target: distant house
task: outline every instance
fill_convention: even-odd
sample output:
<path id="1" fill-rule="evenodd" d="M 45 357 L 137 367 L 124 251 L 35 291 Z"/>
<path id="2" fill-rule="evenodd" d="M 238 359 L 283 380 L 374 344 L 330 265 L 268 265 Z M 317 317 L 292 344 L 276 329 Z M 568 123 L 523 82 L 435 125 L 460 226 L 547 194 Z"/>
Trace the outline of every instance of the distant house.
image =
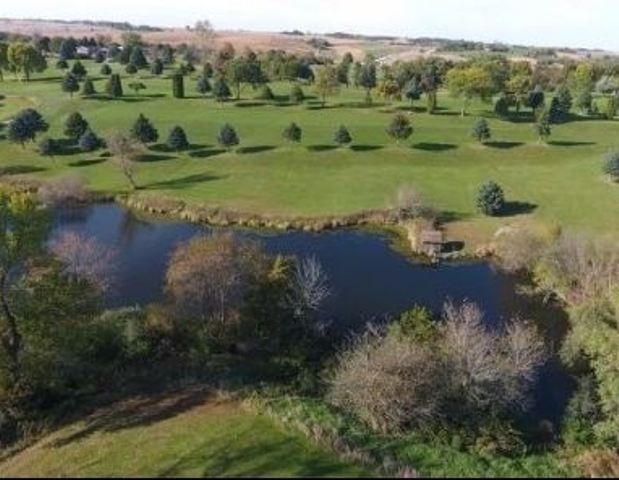
<path id="1" fill-rule="evenodd" d="M 79 46 L 76 48 L 76 52 L 77 56 L 84 58 L 90 56 L 90 48 L 86 46 Z"/>
<path id="2" fill-rule="evenodd" d="M 424 230 L 421 234 L 421 248 L 423 253 L 431 257 L 438 257 L 442 253 L 444 244 L 444 236 L 442 231 L 438 230 Z"/>

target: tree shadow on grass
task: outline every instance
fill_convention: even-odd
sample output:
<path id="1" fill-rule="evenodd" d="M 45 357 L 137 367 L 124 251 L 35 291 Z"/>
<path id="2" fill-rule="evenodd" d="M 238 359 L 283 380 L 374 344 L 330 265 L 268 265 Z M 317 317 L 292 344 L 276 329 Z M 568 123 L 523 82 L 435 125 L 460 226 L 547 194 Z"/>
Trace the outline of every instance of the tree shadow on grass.
<path id="1" fill-rule="evenodd" d="M 325 152 L 332 151 L 338 148 L 338 146 L 334 145 L 309 145 L 311 146 L 307 146 L 307 150 L 313 152 Z"/>
<path id="2" fill-rule="evenodd" d="M 223 177 L 202 173 L 200 174 L 195 174 L 173 179 L 151 183 L 142 187 L 143 190 L 175 189 L 182 189 L 195 184 L 216 180 Z"/>
<path id="3" fill-rule="evenodd" d="M 413 148 L 419 150 L 431 152 L 439 152 L 453 150 L 458 148 L 457 145 L 448 143 L 421 142 L 413 145 Z"/>
<path id="4" fill-rule="evenodd" d="M 46 168 L 34 166 L 24 165 L 12 165 L 0 168 L 0 175 L 14 175 L 27 174 L 41 172 L 47 170 Z"/>
<path id="5" fill-rule="evenodd" d="M 506 217 L 520 215 L 528 214 L 534 212 L 538 207 L 537 205 L 527 202 L 513 201 L 505 202 L 505 203 L 501 211 L 498 216 L 501 217 Z"/>
<path id="6" fill-rule="evenodd" d="M 102 163 L 103 163 L 107 160 L 104 158 L 100 158 L 96 159 L 89 159 L 81 160 L 69 163 L 68 165 L 72 167 L 84 167 L 93 166 Z"/>
<path id="7" fill-rule="evenodd" d="M 490 142 L 485 142 L 484 145 L 491 148 L 500 149 L 511 149 L 519 147 L 524 145 L 524 142 L 497 141 L 488 141 Z"/>
<path id="8" fill-rule="evenodd" d="M 360 152 L 369 152 L 379 150 L 384 148 L 384 146 L 380 145 L 354 145 L 350 146 L 351 151 Z"/>
<path id="9" fill-rule="evenodd" d="M 395 111 L 405 112 L 420 113 L 424 113 L 428 112 L 426 107 L 416 106 L 397 106 L 392 109 Z"/>
<path id="10" fill-rule="evenodd" d="M 168 155 L 147 154 L 143 154 L 136 157 L 136 161 L 143 163 L 151 163 L 165 161 L 169 160 L 173 160 L 177 158 L 176 156 Z"/>
<path id="11" fill-rule="evenodd" d="M 240 108 L 245 108 L 262 107 L 267 105 L 267 101 L 243 101 L 239 102 L 235 102 L 234 106 Z"/>
<path id="12" fill-rule="evenodd" d="M 145 426 L 174 417 L 206 402 L 210 396 L 209 392 L 202 388 L 192 388 L 171 395 L 167 393 L 138 397 L 115 404 L 109 407 L 98 410 L 86 419 L 84 427 L 66 436 L 62 436 L 49 445 L 53 448 L 58 448 L 83 439 L 97 432 L 113 432 L 141 426 Z"/>
<path id="13" fill-rule="evenodd" d="M 149 148 L 150 151 L 162 153 L 178 153 L 176 150 L 172 149 L 165 143 L 162 143 L 153 145 Z M 190 151 L 201 150 L 210 147 L 209 145 L 201 144 L 190 144 L 189 147 L 180 151 Z"/>
<path id="14" fill-rule="evenodd" d="M 191 151 L 188 155 L 194 158 L 207 158 L 219 155 L 227 152 L 226 151 L 225 149 L 206 149 L 204 150 Z"/>
<path id="15" fill-rule="evenodd" d="M 471 218 L 472 214 L 461 212 L 451 211 L 441 211 L 438 215 L 437 219 L 439 223 L 449 223 L 467 220 L 467 219 Z"/>
<path id="16" fill-rule="evenodd" d="M 433 114 L 433 115 L 438 116 L 453 116 L 451 117 L 457 116 L 461 117 L 461 112 L 457 111 L 447 110 L 435 110 Z"/>
<path id="17" fill-rule="evenodd" d="M 146 102 L 150 100 L 150 98 L 143 96 L 136 97 L 136 96 L 111 97 L 105 95 L 95 95 L 91 96 L 82 98 L 88 101 L 95 101 L 116 102 L 135 103 Z"/>
<path id="18" fill-rule="evenodd" d="M 243 154 L 252 154 L 265 152 L 274 150 L 277 147 L 270 145 L 261 145 L 263 146 L 259 146 L 243 147 L 238 149 L 236 153 Z"/>
<path id="19" fill-rule="evenodd" d="M 548 144 L 552 146 L 563 147 L 570 147 L 589 146 L 596 145 L 596 142 L 584 141 L 549 141 Z"/>

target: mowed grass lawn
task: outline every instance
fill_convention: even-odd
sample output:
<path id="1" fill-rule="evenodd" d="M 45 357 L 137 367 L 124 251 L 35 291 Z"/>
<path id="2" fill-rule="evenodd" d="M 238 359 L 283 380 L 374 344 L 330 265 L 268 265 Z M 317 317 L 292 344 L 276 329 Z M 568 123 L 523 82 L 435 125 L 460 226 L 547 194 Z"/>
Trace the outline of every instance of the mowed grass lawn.
<path id="1" fill-rule="evenodd" d="M 29 448 L 0 463 L 0 477 L 116 477 L 127 476 L 131 477 L 276 476 L 365 476 L 371 474 L 367 470 L 342 462 L 333 455 L 312 445 L 300 434 L 285 432 L 268 418 L 244 411 L 237 403 L 228 401 L 220 403 L 195 392 L 185 392 L 171 395 L 132 399 L 98 411 L 84 419 L 60 429 Z"/>
<path id="2" fill-rule="evenodd" d="M 127 131 L 140 112 L 149 117 L 160 131 L 160 142 L 164 142 L 171 127 L 177 124 L 185 128 L 194 149 L 178 155 L 157 149 L 140 159 L 136 176 L 143 193 L 164 195 L 244 212 L 279 215 L 308 216 L 351 213 L 365 209 L 384 208 L 400 186 L 413 185 L 435 206 L 466 223 L 489 232 L 514 218 L 483 219 L 475 212 L 475 194 L 481 182 L 492 179 L 502 184 L 510 201 L 528 204 L 529 208 L 514 211 L 522 216 L 578 230 L 619 234 L 619 186 L 610 184 L 600 172 L 603 155 L 618 143 L 619 122 L 599 120 L 578 120 L 554 127 L 550 145 L 538 144 L 530 122 L 514 123 L 490 118 L 494 142 L 486 146 L 477 145 L 469 135 L 475 115 L 489 115 L 492 105 L 474 103 L 465 119 L 458 115 L 460 101 L 443 94 L 438 102 L 442 109 L 434 116 L 419 111 L 410 114 L 415 130 L 410 142 L 397 147 L 384 131 L 396 111 L 407 112 L 408 103 L 383 104 L 379 98 L 371 108 L 362 107 L 363 91 L 344 88 L 321 109 L 315 99 L 300 105 L 257 102 L 250 99 L 256 94 L 249 87 L 243 91 L 243 101 L 218 105 L 212 98 L 202 99 L 195 94 L 195 76 L 185 78 L 186 99 L 171 98 L 171 79 L 140 75 L 147 88 L 140 97 L 132 95 L 126 74 L 123 81 L 126 97 L 120 100 L 71 98 L 60 90 L 61 73 L 52 68 L 25 84 L 7 78 L 0 86 L 0 93 L 7 95 L 0 108 L 0 118 L 7 119 L 17 110 L 29 105 L 39 108 L 52 127 L 48 135 L 61 138 L 65 117 L 76 110 L 82 113 L 100 136 L 115 129 Z M 112 163 L 98 154 L 75 153 L 50 159 L 38 155 L 33 144 L 22 148 L 3 139 L 0 143 L 0 164 L 7 174 L 25 174 L 40 177 L 53 177 L 71 174 L 83 176 L 95 190 L 125 192 L 129 185 Z M 241 147 L 230 154 L 215 144 L 218 130 L 226 121 L 235 126 L 241 139 Z M 341 123 L 348 127 L 355 141 L 351 149 L 334 149 L 333 133 Z M 298 146 L 286 144 L 281 132 L 293 120 L 303 128 L 303 143 Z M 89 64 L 98 91 L 103 92 L 105 80 L 98 74 L 99 65 Z M 286 96 L 291 85 L 281 82 L 271 85 L 276 95 Z M 113 71 L 124 71 L 124 67 L 114 64 Z M 311 87 L 304 87 L 307 95 L 313 94 Z"/>

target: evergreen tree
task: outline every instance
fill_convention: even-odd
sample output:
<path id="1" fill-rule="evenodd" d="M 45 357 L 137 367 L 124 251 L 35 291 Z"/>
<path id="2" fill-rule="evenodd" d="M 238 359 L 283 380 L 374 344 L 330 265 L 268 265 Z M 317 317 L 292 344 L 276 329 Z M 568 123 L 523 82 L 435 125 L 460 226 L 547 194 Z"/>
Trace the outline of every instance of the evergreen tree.
<path id="1" fill-rule="evenodd" d="M 409 119 L 405 115 L 401 114 L 396 114 L 386 130 L 389 136 L 396 140 L 397 143 L 399 144 L 401 140 L 406 140 L 412 135 L 413 131 L 413 127 Z"/>
<path id="2" fill-rule="evenodd" d="M 184 79 L 182 75 L 178 73 L 175 73 L 172 78 L 173 96 L 178 99 L 184 98 Z"/>
<path id="3" fill-rule="evenodd" d="M 235 146 L 239 144 L 240 142 L 239 138 L 234 128 L 230 124 L 225 124 L 220 130 L 218 137 L 218 143 L 229 151 Z"/>
<path id="4" fill-rule="evenodd" d="M 509 103 L 506 95 L 502 94 L 497 100 L 494 107 L 494 111 L 498 118 L 506 119 L 509 115 Z"/>
<path id="5" fill-rule="evenodd" d="M 38 144 L 38 151 L 40 155 L 52 157 L 59 153 L 59 145 L 54 139 L 50 138 L 45 138 Z"/>
<path id="6" fill-rule="evenodd" d="M 215 98 L 218 102 L 222 102 L 231 97 L 231 93 L 230 89 L 225 81 L 221 78 L 216 78 L 213 84 L 213 94 Z"/>
<path id="7" fill-rule="evenodd" d="M 372 58 L 368 58 L 362 66 L 360 71 L 359 84 L 362 87 L 366 90 L 366 103 L 371 105 L 372 101 L 371 90 L 377 86 L 377 81 L 376 64 Z"/>
<path id="8" fill-rule="evenodd" d="M 207 78 L 212 78 L 214 74 L 214 70 L 211 64 L 212 63 L 206 62 L 203 66 L 203 70 L 202 74 Z"/>
<path id="9" fill-rule="evenodd" d="M 136 74 L 138 72 L 138 68 L 134 64 L 130 63 L 126 66 L 125 70 L 127 74 L 132 75 Z"/>
<path id="10" fill-rule="evenodd" d="M 296 103 L 300 103 L 304 101 L 305 97 L 304 93 L 302 89 L 298 84 L 294 84 L 291 89 L 290 96 L 290 101 Z"/>
<path id="11" fill-rule="evenodd" d="M 71 98 L 75 92 L 79 91 L 80 85 L 79 87 L 79 82 L 76 76 L 72 72 L 68 72 L 63 79 L 61 87 L 63 91 L 69 93 Z"/>
<path id="12" fill-rule="evenodd" d="M 552 131 L 549 112 L 545 109 L 543 109 L 538 113 L 536 122 L 534 125 L 534 130 L 538 137 L 540 143 L 547 141 L 548 137 L 550 137 Z"/>
<path id="13" fill-rule="evenodd" d="M 74 63 L 71 68 L 71 73 L 79 80 L 83 79 L 86 75 L 87 71 L 83 64 L 78 60 L 79 61 L 74 62 Z"/>
<path id="14" fill-rule="evenodd" d="M 290 142 L 298 143 L 301 142 L 302 136 L 302 129 L 293 121 L 283 132 L 284 139 Z"/>
<path id="15" fill-rule="evenodd" d="M 176 126 L 172 128 L 172 129 L 167 140 L 167 144 L 170 149 L 177 151 L 185 150 L 190 147 L 185 131 L 180 126 Z"/>
<path id="16" fill-rule="evenodd" d="M 154 75 L 160 75 L 162 74 L 164 69 L 163 62 L 158 58 L 152 62 L 151 69 L 151 73 Z"/>
<path id="17" fill-rule="evenodd" d="M 490 216 L 496 216 L 503 210 L 505 203 L 504 193 L 501 187 L 497 183 L 490 181 L 481 186 L 478 191 L 476 204 L 479 211 L 485 215 Z"/>
<path id="18" fill-rule="evenodd" d="M 416 78 L 412 78 L 405 86 L 403 92 L 405 97 L 412 103 L 413 103 L 421 98 L 422 90 L 420 85 Z"/>
<path id="19" fill-rule="evenodd" d="M 65 126 L 64 131 L 65 136 L 74 141 L 78 141 L 80 137 L 84 134 L 89 127 L 88 123 L 79 112 L 74 112 L 68 116 L 65 122 Z"/>
<path id="20" fill-rule="evenodd" d="M 534 90 L 529 93 L 528 100 L 528 104 L 534 111 L 537 110 L 544 105 L 545 101 L 545 96 L 542 89 L 539 85 L 534 88 Z"/>
<path id="21" fill-rule="evenodd" d="M 146 58 L 141 47 L 136 45 L 132 50 L 129 59 L 129 64 L 133 65 L 139 70 L 147 67 L 148 63 Z"/>
<path id="22" fill-rule="evenodd" d="M 101 64 L 102 63 L 106 60 L 106 56 L 104 52 L 102 50 L 98 50 L 95 55 L 94 61 L 97 63 Z"/>
<path id="23" fill-rule="evenodd" d="M 90 96 L 96 94 L 96 91 L 93 83 L 91 79 L 87 78 L 84 82 L 82 89 L 82 93 L 81 91 L 82 96 Z"/>
<path id="24" fill-rule="evenodd" d="M 334 136 L 334 140 L 339 146 L 348 145 L 352 142 L 352 138 L 350 133 L 346 127 L 342 125 L 336 131 Z"/>
<path id="25" fill-rule="evenodd" d="M 197 80 L 196 87 L 197 92 L 205 97 L 207 93 L 212 92 L 212 88 L 210 83 L 208 79 L 205 75 L 200 75 Z"/>
<path id="26" fill-rule="evenodd" d="M 556 96 L 561 111 L 563 115 L 565 121 L 569 120 L 569 116 L 573 106 L 573 99 L 570 91 L 566 85 L 562 85 L 558 90 Z"/>
<path id="27" fill-rule="evenodd" d="M 80 149 L 84 152 L 92 152 L 102 147 L 102 140 L 94 134 L 94 132 L 89 128 L 80 136 L 78 144 Z"/>
<path id="28" fill-rule="evenodd" d="M 7 136 L 10 141 L 15 143 L 19 143 L 23 146 L 26 141 L 34 141 L 36 137 L 37 133 L 47 131 L 49 126 L 38 111 L 29 108 L 19 112 L 9 123 L 8 126 Z"/>
<path id="29" fill-rule="evenodd" d="M 118 98 L 123 96 L 123 91 L 122 86 L 121 79 L 119 74 L 111 74 L 108 80 L 106 87 L 106 91 L 109 96 L 113 98 Z"/>
<path id="30" fill-rule="evenodd" d="M 131 130 L 132 137 L 144 144 L 156 142 L 158 140 L 159 136 L 157 131 L 151 122 L 142 113 L 138 117 Z"/>
<path id="31" fill-rule="evenodd" d="M 478 142 L 483 143 L 491 138 L 491 131 L 488 123 L 485 118 L 480 118 L 475 121 L 471 132 L 471 136 L 477 140 Z"/>
<path id="32" fill-rule="evenodd" d="M 60 70 L 65 70 L 69 68 L 69 66 L 66 60 L 60 59 L 56 64 L 56 68 Z"/>
<path id="33" fill-rule="evenodd" d="M 70 60 L 74 58 L 76 54 L 77 44 L 74 38 L 63 40 L 60 46 L 59 51 L 59 58 L 62 60 Z"/>
<path id="34" fill-rule="evenodd" d="M 100 73 L 101 75 L 108 76 L 112 74 L 112 70 L 109 64 L 105 63 L 101 66 Z"/>
<path id="35" fill-rule="evenodd" d="M 576 106 L 584 115 L 588 115 L 592 113 L 593 101 L 593 97 L 590 91 L 585 90 L 579 94 L 576 100 Z"/>

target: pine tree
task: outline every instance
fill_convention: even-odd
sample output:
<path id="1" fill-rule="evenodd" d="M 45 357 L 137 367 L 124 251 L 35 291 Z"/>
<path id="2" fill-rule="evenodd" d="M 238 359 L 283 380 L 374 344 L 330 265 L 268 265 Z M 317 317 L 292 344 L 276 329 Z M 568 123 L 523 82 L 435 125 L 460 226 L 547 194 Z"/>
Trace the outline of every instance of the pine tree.
<path id="1" fill-rule="evenodd" d="M 566 85 L 562 85 L 558 90 L 556 96 L 563 116 L 563 120 L 565 121 L 569 120 L 569 116 L 573 106 L 573 98 L 570 91 Z"/>
<path id="2" fill-rule="evenodd" d="M 19 143 L 23 146 L 26 141 L 34 141 L 38 132 L 46 132 L 49 128 L 48 122 L 47 124 L 39 112 L 33 109 L 29 108 L 19 112 L 9 123 L 8 127 L 7 136 L 10 141 L 15 143 Z"/>
<path id="3" fill-rule="evenodd" d="M 200 75 L 198 78 L 196 85 L 196 89 L 198 93 L 204 96 L 208 93 L 212 91 L 212 88 L 210 83 L 208 79 L 205 75 Z"/>
<path id="4" fill-rule="evenodd" d="M 491 131 L 488 123 L 485 118 L 480 118 L 475 121 L 471 132 L 471 136 L 477 140 L 478 142 L 483 143 L 491 138 Z"/>
<path id="5" fill-rule="evenodd" d="M 352 142 L 352 138 L 350 133 L 345 126 L 341 125 L 336 131 L 334 136 L 334 140 L 337 144 L 341 146 L 348 145 Z"/>
<path id="6" fill-rule="evenodd" d="M 231 93 L 230 89 L 224 80 L 220 78 L 216 78 L 213 84 L 213 94 L 215 98 L 218 102 L 222 102 L 231 97 Z"/>
<path id="7" fill-rule="evenodd" d="M 109 64 L 105 63 L 101 66 L 101 67 L 100 71 L 101 75 L 108 76 L 112 74 L 112 70 Z"/>
<path id="8" fill-rule="evenodd" d="M 56 68 L 60 70 L 65 70 L 69 68 L 69 66 L 66 60 L 62 59 L 60 59 L 56 64 Z"/>
<path id="9" fill-rule="evenodd" d="M 501 187 L 496 182 L 490 181 L 481 186 L 478 192 L 476 204 L 479 211 L 485 215 L 490 216 L 495 216 L 499 214 L 504 207 L 505 201 L 504 193 Z"/>
<path id="10" fill-rule="evenodd" d="M 75 92 L 79 91 L 80 85 L 79 87 L 79 82 L 76 76 L 72 72 L 68 72 L 63 79 L 62 86 L 62 91 L 69 93 L 71 98 Z"/>
<path id="11" fill-rule="evenodd" d="M 178 151 L 184 150 L 190 147 L 185 131 L 179 126 L 174 126 L 170 132 L 167 142 L 168 147 L 173 150 Z"/>
<path id="12" fill-rule="evenodd" d="M 151 73 L 154 75 L 160 75 L 162 74 L 164 69 L 163 62 L 158 58 L 157 58 L 152 62 L 151 69 Z"/>
<path id="13" fill-rule="evenodd" d="M 78 60 L 78 61 L 74 62 L 73 66 L 71 68 L 71 72 L 76 78 L 80 80 L 86 76 L 87 72 L 87 71 L 83 64 Z"/>
<path id="14" fill-rule="evenodd" d="M 80 137 L 84 134 L 89 127 L 88 123 L 79 112 L 74 112 L 68 116 L 65 122 L 65 126 L 64 131 L 65 136 L 74 141 L 78 141 Z"/>
<path id="15" fill-rule="evenodd" d="M 156 129 L 150 121 L 142 113 L 138 117 L 131 130 L 132 137 L 144 144 L 149 143 L 156 142 L 159 137 L 158 133 Z"/>
<path id="16" fill-rule="evenodd" d="M 101 64 L 102 63 L 106 60 L 106 56 L 104 52 L 102 50 L 98 50 L 95 55 L 94 61 L 97 63 Z"/>
<path id="17" fill-rule="evenodd" d="M 284 139 L 290 142 L 297 143 L 301 142 L 302 136 L 302 129 L 293 121 L 283 132 Z"/>
<path id="18" fill-rule="evenodd" d="M 80 149 L 84 152 L 92 152 L 98 149 L 102 146 L 102 140 L 94 134 L 94 133 L 89 127 L 79 139 L 78 145 Z"/>
<path id="19" fill-rule="evenodd" d="M 129 64 L 133 65 L 139 70 L 147 67 L 148 63 L 146 58 L 141 47 L 136 45 L 132 50 L 129 59 Z"/>
<path id="20" fill-rule="evenodd" d="M 414 130 L 409 119 L 405 115 L 401 114 L 397 114 L 393 119 L 386 130 L 389 136 L 396 140 L 397 143 L 399 144 L 401 140 L 406 140 L 412 135 Z"/>
<path id="21" fill-rule="evenodd" d="M 502 94 L 497 100 L 494 107 L 494 112 L 498 117 L 503 119 L 509 117 L 509 103 L 507 98 L 505 94 Z"/>
<path id="22" fill-rule="evenodd" d="M 121 79 L 119 74 L 111 74 L 109 78 L 108 82 L 106 86 L 106 91 L 109 96 L 113 98 L 123 97 L 123 91 L 122 86 Z"/>
<path id="23" fill-rule="evenodd" d="M 82 89 L 82 93 L 81 91 L 82 96 L 90 96 L 96 94 L 96 91 L 93 83 L 92 80 L 87 78 L 84 82 Z"/>
<path id="24" fill-rule="evenodd" d="M 225 124 L 221 129 L 218 136 L 218 143 L 229 151 L 235 146 L 239 144 L 240 142 L 239 138 L 234 128 L 230 124 Z"/>
<path id="25" fill-rule="evenodd" d="M 172 78 L 173 96 L 178 99 L 184 98 L 184 78 L 182 74 L 175 73 Z"/>
<path id="26" fill-rule="evenodd" d="M 536 122 L 534 125 L 534 130 L 538 137 L 540 143 L 544 142 L 551 136 L 552 131 L 549 112 L 545 108 L 538 113 Z"/>
<path id="27" fill-rule="evenodd" d="M 291 89 L 290 96 L 290 101 L 296 103 L 300 103 L 304 101 L 305 97 L 304 93 L 302 89 L 298 84 L 294 84 Z"/>

